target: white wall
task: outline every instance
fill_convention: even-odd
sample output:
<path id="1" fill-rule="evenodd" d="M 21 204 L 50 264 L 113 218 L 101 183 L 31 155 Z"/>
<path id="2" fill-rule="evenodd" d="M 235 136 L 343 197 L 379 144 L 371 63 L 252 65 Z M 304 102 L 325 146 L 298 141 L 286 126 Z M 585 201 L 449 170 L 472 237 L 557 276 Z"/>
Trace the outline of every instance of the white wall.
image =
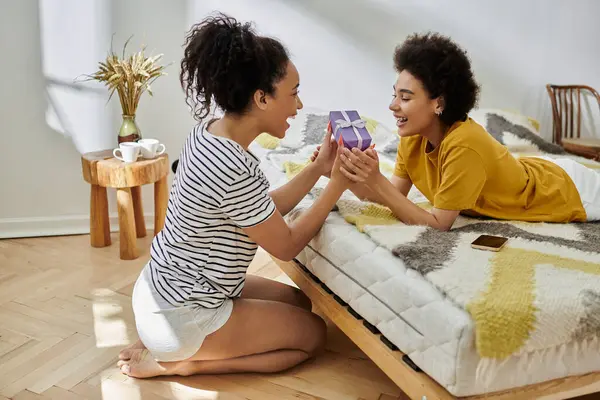
<path id="1" fill-rule="evenodd" d="M 46 93 L 46 81 L 42 71 L 42 59 L 38 2 L 29 1 L 3 1 L 0 14 L 0 52 L 2 59 L 0 66 L 0 147 L 2 151 L 0 158 L 0 235 L 5 229 L 30 230 L 40 224 L 50 226 L 57 222 L 56 217 L 82 215 L 89 213 L 88 192 L 81 179 L 79 155 L 71 140 L 49 126 L 45 120 L 49 102 Z"/>
<path id="2" fill-rule="evenodd" d="M 0 0 L 0 55 L 0 144 L 2 151 L 0 158 L 0 237 L 10 237 L 89 232 L 89 186 L 82 180 L 80 153 L 115 147 L 121 119 L 117 95 L 107 105 L 107 90 L 100 84 L 73 85 L 73 80 L 82 74 L 92 74 L 97 68 L 97 62 L 105 58 L 114 31 L 114 49 L 119 52 L 128 36 L 135 35 L 127 49 L 136 51 L 144 42 L 149 52 L 164 53 L 164 63 L 174 63 L 166 70 L 170 75 L 162 77 L 153 84 L 154 98 L 146 96 L 140 102 L 137 119 L 144 137 L 156 137 L 164 143 L 172 159 L 176 159 L 184 139 L 194 123 L 185 105 L 178 81 L 178 63 L 181 57 L 183 37 L 186 29 L 187 1 L 133 0 L 124 1 L 92 0 L 24 0 L 18 1 Z M 152 227 L 153 195 L 151 185 L 143 188 L 145 212 Z M 114 191 L 109 191 L 112 229 L 118 229 Z"/>
<path id="3" fill-rule="evenodd" d="M 137 118 L 144 137 L 155 137 L 163 141 L 174 160 L 194 121 L 189 114 L 178 80 L 184 35 L 190 25 L 218 8 L 241 20 L 254 20 L 258 31 L 280 38 L 288 47 L 301 75 L 301 96 L 305 105 L 322 109 L 353 108 L 389 124 L 394 124 L 387 109 L 395 76 L 392 60 L 393 48 L 411 33 L 431 30 L 450 35 L 469 51 L 478 81 L 483 85 L 480 107 L 516 109 L 541 121 L 544 135 L 549 138 L 551 126 L 549 102 L 544 87 L 546 83 L 584 83 L 600 89 L 600 54 L 598 50 L 600 3 L 594 0 L 563 1 L 559 0 L 455 0 L 451 2 L 432 0 L 191 0 L 90 0 L 83 2 L 79 0 L 0 0 L 0 55 L 0 144 L 2 148 L 0 159 L 0 236 L 9 236 L 87 231 L 89 208 L 89 187 L 82 181 L 79 153 L 112 146 L 121 120 L 117 98 L 107 105 L 104 86 L 88 84 L 78 92 L 68 85 L 78 74 L 94 72 L 97 62 L 105 56 L 113 31 L 115 49 L 119 49 L 130 35 L 135 35 L 129 48 L 136 49 L 143 43 L 156 53 L 164 53 L 164 63 L 172 62 L 167 75 L 154 84 L 155 98 L 142 98 Z M 145 212 L 151 215 L 153 200 L 150 186 L 144 189 Z M 49 97 L 56 105 L 57 116 L 49 105 Z M 600 125 L 596 119 L 595 135 L 600 136 Z M 58 10 L 69 12 L 70 18 L 59 15 Z M 111 213 L 115 214 L 114 199 L 111 195 Z"/>

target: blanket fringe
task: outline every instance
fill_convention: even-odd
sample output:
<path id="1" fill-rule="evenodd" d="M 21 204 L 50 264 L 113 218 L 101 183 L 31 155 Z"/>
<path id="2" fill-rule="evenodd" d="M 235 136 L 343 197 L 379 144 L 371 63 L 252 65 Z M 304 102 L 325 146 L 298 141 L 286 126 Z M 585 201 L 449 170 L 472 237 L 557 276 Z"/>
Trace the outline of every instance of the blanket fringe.
<path id="1" fill-rule="evenodd" d="M 511 375 L 514 381 L 509 383 L 512 385 L 520 385 L 524 382 L 532 382 L 535 375 L 537 381 L 544 380 L 566 375 L 573 368 L 569 368 L 566 363 L 572 364 L 577 362 L 582 356 L 591 352 L 600 352 L 600 338 L 596 336 L 580 341 L 574 341 L 566 344 L 562 344 L 553 348 L 520 353 L 504 359 L 481 358 L 477 366 L 475 378 L 478 384 L 486 388 L 495 386 L 493 384 L 502 368 L 511 368 Z M 540 365 L 546 365 L 550 363 L 556 367 L 552 370 L 552 376 L 540 377 L 536 374 Z M 575 359 L 567 361 L 564 356 L 568 353 Z"/>

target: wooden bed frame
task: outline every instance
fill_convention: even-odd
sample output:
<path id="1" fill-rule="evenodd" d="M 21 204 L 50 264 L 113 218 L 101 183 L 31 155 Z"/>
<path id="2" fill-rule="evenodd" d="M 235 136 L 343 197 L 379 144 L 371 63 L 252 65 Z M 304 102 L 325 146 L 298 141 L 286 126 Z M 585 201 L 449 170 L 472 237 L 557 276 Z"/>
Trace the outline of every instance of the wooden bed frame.
<path id="1" fill-rule="evenodd" d="M 272 257 L 277 264 L 290 278 L 330 320 L 334 323 L 393 381 L 413 400 L 459 400 L 426 374 L 420 371 L 403 353 L 396 349 L 392 351 L 391 344 L 386 345 L 381 335 L 353 315 L 351 310 L 339 299 L 335 299 L 333 294 L 316 281 L 298 261 L 285 262 Z M 569 377 L 501 392 L 459 398 L 466 400 L 484 399 L 499 400 L 562 400 L 593 393 L 600 392 L 600 372 L 577 376 Z"/>

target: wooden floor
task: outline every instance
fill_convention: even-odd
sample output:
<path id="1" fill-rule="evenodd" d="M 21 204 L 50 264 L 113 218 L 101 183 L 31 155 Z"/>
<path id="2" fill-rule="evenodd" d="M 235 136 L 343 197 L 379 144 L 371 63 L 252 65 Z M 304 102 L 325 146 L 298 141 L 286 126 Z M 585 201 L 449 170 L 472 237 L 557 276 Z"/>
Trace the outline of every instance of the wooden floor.
<path id="1" fill-rule="evenodd" d="M 113 245 L 102 249 L 90 248 L 88 236 L 25 239 L 0 241 L 0 400 L 52 399 L 61 400 L 92 399 L 114 400 L 159 399 L 200 399 L 223 400 L 249 399 L 272 400 L 296 399 L 389 400 L 406 398 L 398 388 L 336 328 L 330 324 L 327 353 L 320 358 L 284 373 L 269 375 L 248 374 L 143 380 L 132 379 L 121 374 L 116 367 L 117 355 L 121 348 L 137 340 L 131 305 L 131 294 L 135 280 L 148 257 L 148 249 L 151 238 L 138 239 L 142 257 L 134 261 L 119 261 L 118 235 L 112 235 Z M 290 283 L 286 277 L 264 252 L 259 252 L 250 269 L 251 273 Z"/>

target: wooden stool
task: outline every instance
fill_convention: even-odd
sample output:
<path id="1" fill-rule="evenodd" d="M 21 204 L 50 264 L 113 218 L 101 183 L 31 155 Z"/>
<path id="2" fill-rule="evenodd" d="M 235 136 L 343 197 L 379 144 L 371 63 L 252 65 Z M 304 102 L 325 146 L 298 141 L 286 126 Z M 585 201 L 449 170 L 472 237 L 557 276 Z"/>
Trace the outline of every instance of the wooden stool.
<path id="1" fill-rule="evenodd" d="M 82 167 L 84 180 L 91 184 L 90 211 L 90 241 L 92 247 L 104 247 L 111 245 L 107 194 L 106 187 L 117 188 L 117 200 L 120 236 L 120 259 L 131 260 L 137 258 L 139 253 L 136 244 L 136 236 L 140 238 L 146 236 L 146 229 L 143 212 L 141 193 L 141 185 L 154 183 L 154 205 L 155 209 L 154 226 L 154 236 L 164 227 L 168 198 L 167 178 L 169 170 L 168 155 L 165 153 L 157 158 L 148 160 L 144 159 L 133 163 L 127 164 L 113 157 L 112 150 L 98 151 L 82 155 Z"/>

